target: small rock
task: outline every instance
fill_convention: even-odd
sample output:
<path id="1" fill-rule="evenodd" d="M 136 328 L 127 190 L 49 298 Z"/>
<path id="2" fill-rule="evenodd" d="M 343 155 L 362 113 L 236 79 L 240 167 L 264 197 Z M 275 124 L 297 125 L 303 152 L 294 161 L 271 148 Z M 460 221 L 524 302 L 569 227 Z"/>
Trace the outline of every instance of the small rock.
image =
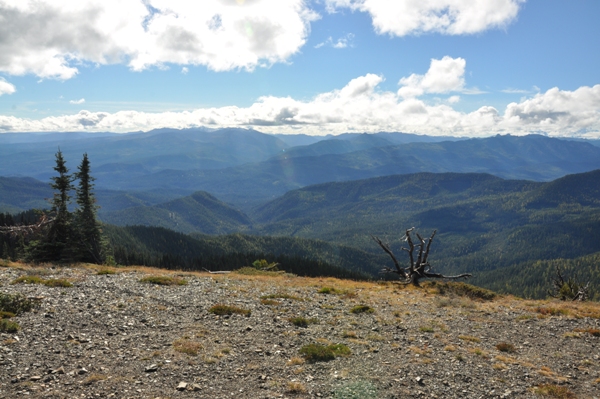
<path id="1" fill-rule="evenodd" d="M 200 385 L 195 383 L 191 385 L 191 390 L 194 391 L 200 391 L 202 389 Z"/>
<path id="2" fill-rule="evenodd" d="M 29 380 L 31 381 L 35 381 L 33 382 L 41 380 L 42 377 L 40 376 L 31 376 Z"/>
<path id="3" fill-rule="evenodd" d="M 77 374 L 82 375 L 88 373 L 88 371 L 84 368 L 82 368 L 78 370 L 77 373 Z"/>
<path id="4" fill-rule="evenodd" d="M 62 366 L 58 368 L 51 371 L 52 374 L 65 374 L 64 366 L 63 368 Z"/>
<path id="5" fill-rule="evenodd" d="M 424 385 L 423 378 L 421 377 L 416 377 L 415 380 L 419 385 Z"/>
<path id="6" fill-rule="evenodd" d="M 151 365 L 146 367 L 145 370 L 145 372 L 156 372 L 158 369 L 158 365 L 156 364 L 151 364 Z"/>
<path id="7" fill-rule="evenodd" d="M 179 383 L 176 389 L 179 391 L 183 391 L 187 389 L 188 384 L 187 383 L 182 381 L 182 382 Z"/>

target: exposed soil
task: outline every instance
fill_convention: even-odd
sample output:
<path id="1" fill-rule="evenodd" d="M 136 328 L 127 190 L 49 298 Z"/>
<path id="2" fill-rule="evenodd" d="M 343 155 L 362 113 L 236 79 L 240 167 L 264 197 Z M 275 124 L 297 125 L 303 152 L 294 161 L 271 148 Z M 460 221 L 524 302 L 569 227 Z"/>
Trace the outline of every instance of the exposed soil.
<path id="1" fill-rule="evenodd" d="M 0 333 L 0 398 L 30 397 L 35 398 L 390 398 L 420 397 L 435 398 L 534 398 L 561 392 L 580 398 L 600 398 L 600 338 L 593 333 L 600 328 L 600 303 L 578 304 L 553 301 L 531 301 L 505 297 L 485 302 L 436 294 L 434 289 L 403 288 L 395 285 L 312 278 L 172 273 L 187 280 L 187 285 L 162 286 L 139 282 L 150 273 L 166 276 L 170 272 L 148 269 L 118 269 L 116 274 L 99 275 L 94 267 L 38 268 L 14 265 L 0 268 L 0 293 L 21 293 L 40 302 L 38 308 L 11 319 L 22 327 L 17 333 Z M 299 351 L 305 344 L 346 344 L 352 353 L 327 362 L 305 362 Z M 37 273 L 43 278 L 67 278 L 74 287 L 52 287 L 36 284 L 9 284 L 19 277 Z M 250 315 L 217 316 L 208 311 L 215 304 L 233 305 L 251 311 Z M 309 322 L 307 327 L 297 327 L 288 320 L 294 317 L 305 317 Z M 353 314 L 350 309 L 359 304 L 367 305 L 375 311 Z M 337 292 L 327 294 L 317 293 L 323 287 L 337 288 Z M 506 344 L 501 352 L 495 345 Z"/>

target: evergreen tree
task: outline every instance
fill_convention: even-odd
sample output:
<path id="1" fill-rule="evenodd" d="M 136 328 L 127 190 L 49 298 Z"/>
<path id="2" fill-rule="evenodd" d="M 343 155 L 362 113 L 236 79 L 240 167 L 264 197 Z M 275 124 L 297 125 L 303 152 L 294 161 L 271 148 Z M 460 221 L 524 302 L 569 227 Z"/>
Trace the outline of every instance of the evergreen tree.
<path id="1" fill-rule="evenodd" d="M 54 169 L 59 175 L 51 178 L 51 186 L 55 191 L 51 204 L 51 209 L 50 213 L 54 220 L 45 236 L 38 241 L 31 242 L 27 250 L 27 260 L 35 262 L 63 262 L 68 263 L 73 261 L 76 255 L 73 243 L 73 236 L 72 215 L 68 208 L 70 201 L 70 192 L 74 188 L 72 184 L 73 179 L 69 172 L 62 154 L 60 148 L 56 154 L 56 165 Z"/>
<path id="2" fill-rule="evenodd" d="M 103 263 L 102 238 L 101 230 L 96 218 L 97 207 L 93 193 L 94 179 L 90 173 L 90 163 L 86 152 L 75 176 L 78 180 L 78 185 L 76 191 L 76 201 L 79 206 L 75 213 L 76 239 L 77 250 L 80 261 L 94 263 Z"/>

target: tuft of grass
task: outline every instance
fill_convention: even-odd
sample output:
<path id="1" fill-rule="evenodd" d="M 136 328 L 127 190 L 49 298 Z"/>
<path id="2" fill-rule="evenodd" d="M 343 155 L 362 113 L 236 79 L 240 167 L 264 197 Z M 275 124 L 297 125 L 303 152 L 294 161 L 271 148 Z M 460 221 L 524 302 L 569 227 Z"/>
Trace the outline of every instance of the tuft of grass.
<path id="1" fill-rule="evenodd" d="M 240 314 L 246 316 L 251 316 L 251 311 L 247 309 L 242 308 L 223 304 L 218 304 L 213 306 L 209 310 L 209 312 L 218 315 L 227 315 Z"/>
<path id="2" fill-rule="evenodd" d="M 566 315 L 570 313 L 567 309 L 563 309 L 550 307 L 538 307 L 533 310 L 543 316 L 557 316 Z"/>
<path id="3" fill-rule="evenodd" d="M 575 399 L 577 396 L 566 387 L 552 384 L 546 384 L 540 386 L 533 389 L 534 393 L 539 396 L 543 396 L 551 398 L 562 399 Z"/>
<path id="4" fill-rule="evenodd" d="M 261 299 L 261 303 L 264 305 L 272 306 L 276 306 L 281 304 L 280 302 L 270 299 Z"/>
<path id="5" fill-rule="evenodd" d="M 334 399 L 374 399 L 378 398 L 378 394 L 376 386 L 372 383 L 367 381 L 356 381 L 343 386 L 335 390 L 333 396 Z"/>
<path id="6" fill-rule="evenodd" d="M 367 313 L 373 313 L 374 311 L 374 309 L 367 305 L 357 305 L 350 309 L 350 312 L 354 314 Z"/>
<path id="7" fill-rule="evenodd" d="M 342 335 L 343 338 L 351 338 L 356 339 L 358 338 L 358 334 L 354 331 L 344 331 Z"/>
<path id="8" fill-rule="evenodd" d="M 293 324 L 298 327 L 300 327 L 307 328 L 309 324 L 317 324 L 318 320 L 314 318 L 310 319 L 309 319 L 302 317 L 296 317 L 292 318 L 287 319 Z"/>
<path id="9" fill-rule="evenodd" d="M 27 276 L 22 276 L 14 280 L 11 284 L 36 284 L 45 285 L 49 287 L 72 287 L 72 283 L 65 279 L 44 279 L 36 275 L 25 275 Z"/>
<path id="10" fill-rule="evenodd" d="M 115 270 L 111 268 L 103 268 L 99 270 L 98 269 L 97 275 L 109 275 L 116 274 L 116 270 Z"/>
<path id="11" fill-rule="evenodd" d="M 447 282 L 429 281 L 424 284 L 423 287 L 433 288 L 438 294 L 446 296 L 453 295 L 464 297 L 477 300 L 491 301 L 497 297 L 496 293 L 492 291 L 469 284 L 461 282 Z"/>
<path id="12" fill-rule="evenodd" d="M 516 349 L 514 345 L 509 343 L 502 342 L 496 345 L 496 349 L 500 351 L 500 352 L 504 352 L 511 353 L 516 352 Z"/>
<path id="13" fill-rule="evenodd" d="M 261 299 L 286 299 L 302 301 L 303 299 L 297 296 L 292 295 L 284 292 L 277 292 L 275 293 L 261 296 Z"/>
<path id="14" fill-rule="evenodd" d="M 422 332 L 432 333 L 434 332 L 434 328 L 431 326 L 423 326 L 418 329 Z"/>
<path id="15" fill-rule="evenodd" d="M 178 352 L 186 354 L 192 356 L 197 356 L 200 349 L 204 347 L 199 343 L 186 338 L 182 338 L 173 342 L 173 349 Z"/>
<path id="16" fill-rule="evenodd" d="M 471 342 L 480 342 L 480 339 L 477 337 L 466 335 L 459 335 L 458 337 L 459 339 Z"/>
<path id="17" fill-rule="evenodd" d="M 37 306 L 36 302 L 32 300 L 27 298 L 20 293 L 14 294 L 10 294 L 0 293 L 0 311 L 8 312 L 13 314 L 18 315 L 24 312 L 30 311 Z"/>
<path id="18" fill-rule="evenodd" d="M 329 345 L 315 344 L 310 344 L 302 347 L 299 352 L 304 358 L 307 362 L 325 362 L 329 361 L 334 360 L 336 356 L 350 356 L 351 352 L 350 348 L 343 344 L 333 344 Z"/>
<path id="19" fill-rule="evenodd" d="M 49 287 L 64 287 L 62 288 L 72 287 L 73 285 L 72 283 L 65 279 L 48 279 L 43 282 L 43 284 Z"/>
<path id="20" fill-rule="evenodd" d="M 287 365 L 301 365 L 305 363 L 305 362 L 304 358 L 298 357 L 292 357 L 287 363 Z"/>
<path id="21" fill-rule="evenodd" d="M 140 282 L 145 283 L 159 285 L 167 286 L 180 285 L 187 285 L 187 280 L 179 278 L 167 276 L 149 276 L 144 278 L 140 279 Z"/>
<path id="22" fill-rule="evenodd" d="M 322 287 L 321 289 L 317 291 L 318 293 L 323 294 L 341 294 L 342 292 L 333 287 Z"/>
<path id="23" fill-rule="evenodd" d="M 10 333 L 14 333 L 18 331 L 20 328 L 19 324 L 8 319 L 0 319 L 0 332 Z"/>
<path id="24" fill-rule="evenodd" d="M 6 319 L 11 318 L 16 316 L 15 313 L 10 312 L 6 311 L 0 311 L 0 319 Z"/>
<path id="25" fill-rule="evenodd" d="M 292 394 L 302 394 L 307 392 L 306 388 L 302 383 L 294 381 L 290 381 L 292 382 L 288 382 L 286 392 Z"/>

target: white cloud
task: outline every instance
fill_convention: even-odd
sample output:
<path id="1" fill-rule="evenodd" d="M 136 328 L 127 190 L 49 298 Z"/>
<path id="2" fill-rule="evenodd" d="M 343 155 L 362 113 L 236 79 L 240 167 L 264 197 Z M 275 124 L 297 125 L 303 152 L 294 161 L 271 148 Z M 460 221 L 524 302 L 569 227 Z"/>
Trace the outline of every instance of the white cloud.
<path id="1" fill-rule="evenodd" d="M 16 90 L 15 86 L 7 81 L 0 77 L 0 96 L 6 94 L 10 95 L 17 91 Z"/>
<path id="2" fill-rule="evenodd" d="M 524 134 L 543 131 L 551 136 L 600 137 L 600 85 L 580 88 L 574 91 L 565 91 L 554 88 L 517 103 L 508 104 L 503 115 L 494 107 L 484 106 L 472 112 L 461 112 L 451 108 L 459 96 L 451 96 L 441 103 L 429 104 L 417 98 L 404 98 L 393 92 L 377 90 L 384 78 L 377 75 L 369 74 L 352 80 L 344 88 L 320 94 L 309 101 L 301 101 L 288 97 L 263 96 L 249 107 L 230 106 L 217 108 L 202 108 L 191 111 L 154 113 L 133 111 L 122 111 L 114 113 L 82 111 L 76 114 L 45 118 L 38 120 L 0 116 L 0 131 L 108 131 L 121 132 L 147 130 L 163 127 L 186 128 L 199 126 L 218 127 L 252 127 L 264 132 L 290 132 L 312 134 L 337 134 L 345 132 L 363 132 L 396 131 L 435 135 L 476 136 L 486 136 L 498 134 Z"/>
<path id="3" fill-rule="evenodd" d="M 82 98 L 78 100 L 70 100 L 69 103 L 72 104 L 81 104 L 85 103 L 85 99 L 83 98 Z"/>
<path id="4" fill-rule="evenodd" d="M 181 72 L 182 74 L 186 75 L 189 71 L 190 70 L 186 67 L 182 67 Z"/>
<path id="5" fill-rule="evenodd" d="M 526 0 L 379 0 L 325 0 L 330 13 L 343 8 L 369 13 L 376 31 L 380 34 L 389 34 L 393 36 L 402 36 L 434 32 L 451 35 L 474 34 L 488 29 L 504 27 L 515 19 L 519 11 L 520 4 Z"/>
<path id="6" fill-rule="evenodd" d="M 80 64 L 88 62 L 99 64 L 125 63 L 135 71 L 171 63 L 185 65 L 203 65 L 212 70 L 251 69 L 286 61 L 304 45 L 310 30 L 310 23 L 319 17 L 308 7 L 305 0 L 272 0 L 234 1 L 204 0 L 200 2 L 176 0 L 0 0 L 0 71 L 15 75 L 34 74 L 41 78 L 69 79 L 76 75 Z"/>
<path id="7" fill-rule="evenodd" d="M 426 93 L 447 93 L 453 91 L 463 91 L 465 83 L 464 77 L 466 62 L 463 58 L 453 58 L 446 56 L 440 60 L 432 59 L 430 64 L 430 68 L 425 75 L 412 74 L 408 77 L 400 79 L 399 83 L 402 87 L 398 90 L 398 95 L 405 98 L 416 97 L 420 96 Z"/>
<path id="8" fill-rule="evenodd" d="M 341 49 L 353 46 L 352 41 L 354 37 L 354 34 L 350 33 L 340 38 L 336 41 L 333 40 L 331 36 L 326 40 L 314 46 L 316 48 L 320 48 L 324 46 L 330 46 L 336 49 Z"/>

